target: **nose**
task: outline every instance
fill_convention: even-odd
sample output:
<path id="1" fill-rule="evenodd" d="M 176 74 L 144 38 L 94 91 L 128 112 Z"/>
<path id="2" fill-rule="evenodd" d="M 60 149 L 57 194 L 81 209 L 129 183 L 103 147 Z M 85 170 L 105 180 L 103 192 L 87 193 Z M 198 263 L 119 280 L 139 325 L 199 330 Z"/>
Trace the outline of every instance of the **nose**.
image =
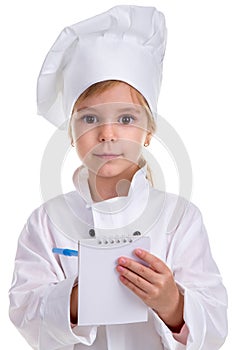
<path id="1" fill-rule="evenodd" d="M 116 139 L 116 132 L 115 127 L 113 123 L 106 123 L 100 126 L 99 127 L 99 141 L 102 142 L 111 141 L 115 141 Z"/>

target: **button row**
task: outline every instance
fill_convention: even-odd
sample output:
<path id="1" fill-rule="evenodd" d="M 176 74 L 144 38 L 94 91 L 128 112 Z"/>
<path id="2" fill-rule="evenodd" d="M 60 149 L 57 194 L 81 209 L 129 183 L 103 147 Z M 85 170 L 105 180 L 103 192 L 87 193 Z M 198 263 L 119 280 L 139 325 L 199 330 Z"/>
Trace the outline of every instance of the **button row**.
<path id="1" fill-rule="evenodd" d="M 89 235 L 92 237 L 95 237 L 95 230 L 94 229 L 90 229 L 89 231 Z M 133 236 L 140 236 L 141 234 L 141 232 L 139 231 L 135 231 L 133 234 Z"/>

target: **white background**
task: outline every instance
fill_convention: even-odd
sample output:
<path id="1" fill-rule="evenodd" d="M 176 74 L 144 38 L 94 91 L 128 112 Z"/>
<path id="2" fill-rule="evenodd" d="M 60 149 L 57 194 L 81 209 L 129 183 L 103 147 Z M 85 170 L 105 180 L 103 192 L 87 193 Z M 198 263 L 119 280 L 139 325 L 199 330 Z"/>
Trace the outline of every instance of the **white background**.
<path id="1" fill-rule="evenodd" d="M 209 235 L 213 255 L 218 264 L 229 294 L 229 335 L 223 349 L 233 349 L 232 318 L 233 312 L 231 299 L 233 290 L 232 277 L 233 256 L 232 245 L 232 181 L 233 177 L 232 162 L 233 106 L 232 102 L 233 62 L 233 41 L 232 0 L 171 0 L 135 1 L 124 1 L 124 4 L 133 4 L 155 6 L 165 14 L 168 28 L 168 41 L 164 64 L 164 76 L 158 109 L 160 114 L 171 123 L 182 139 L 187 149 L 192 163 L 194 181 L 191 200 L 201 209 Z M 14 257 L 19 233 L 31 211 L 41 204 L 42 200 L 40 192 L 40 164 L 45 147 L 55 128 L 42 118 L 36 115 L 36 80 L 45 55 L 60 32 L 64 27 L 101 12 L 122 2 L 108 0 L 104 1 L 46 0 L 34 1 L 28 0 L 14 1 L 8 0 L 0 5 L 0 39 L 1 55 L 0 75 L 1 125 L 0 129 L 1 153 L 1 251 L 0 256 L 1 278 L 1 342 L 9 349 L 29 349 L 28 345 L 15 329 L 8 319 L 8 297 L 7 292 L 11 282 Z M 176 192 L 177 182 L 175 178 L 174 164 L 158 144 L 158 157 L 164 170 L 168 190 Z M 78 162 L 71 152 L 64 163 L 63 176 L 64 190 L 72 190 L 71 176 Z M 156 146 L 153 151 L 156 158 Z"/>

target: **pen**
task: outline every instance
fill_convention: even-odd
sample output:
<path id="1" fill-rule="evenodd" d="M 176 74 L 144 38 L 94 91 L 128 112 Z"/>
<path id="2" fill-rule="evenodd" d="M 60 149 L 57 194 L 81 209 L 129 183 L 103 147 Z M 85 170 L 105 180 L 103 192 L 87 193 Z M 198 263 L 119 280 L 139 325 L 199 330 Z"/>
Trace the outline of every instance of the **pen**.
<path id="1" fill-rule="evenodd" d="M 78 251 L 69 249 L 55 248 L 53 248 L 52 251 L 53 253 L 58 254 L 64 255 L 67 256 L 78 256 Z"/>

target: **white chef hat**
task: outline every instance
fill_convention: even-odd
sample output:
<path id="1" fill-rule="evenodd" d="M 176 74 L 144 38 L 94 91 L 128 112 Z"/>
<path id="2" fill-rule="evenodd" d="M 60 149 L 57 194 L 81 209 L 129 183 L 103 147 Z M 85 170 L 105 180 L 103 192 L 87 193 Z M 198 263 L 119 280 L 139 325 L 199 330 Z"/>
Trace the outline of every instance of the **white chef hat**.
<path id="1" fill-rule="evenodd" d="M 69 119 L 75 102 L 82 93 L 91 85 L 98 82 L 108 80 L 118 80 L 128 83 L 139 91 L 146 99 L 153 114 L 156 115 L 157 103 L 161 84 L 162 72 L 162 66 L 166 43 L 166 29 L 164 15 L 153 7 L 132 6 L 122 5 L 111 8 L 106 12 L 68 27 L 63 30 L 46 56 L 38 78 L 37 89 L 37 98 L 38 114 L 43 116 L 56 126 L 60 126 Z"/>

